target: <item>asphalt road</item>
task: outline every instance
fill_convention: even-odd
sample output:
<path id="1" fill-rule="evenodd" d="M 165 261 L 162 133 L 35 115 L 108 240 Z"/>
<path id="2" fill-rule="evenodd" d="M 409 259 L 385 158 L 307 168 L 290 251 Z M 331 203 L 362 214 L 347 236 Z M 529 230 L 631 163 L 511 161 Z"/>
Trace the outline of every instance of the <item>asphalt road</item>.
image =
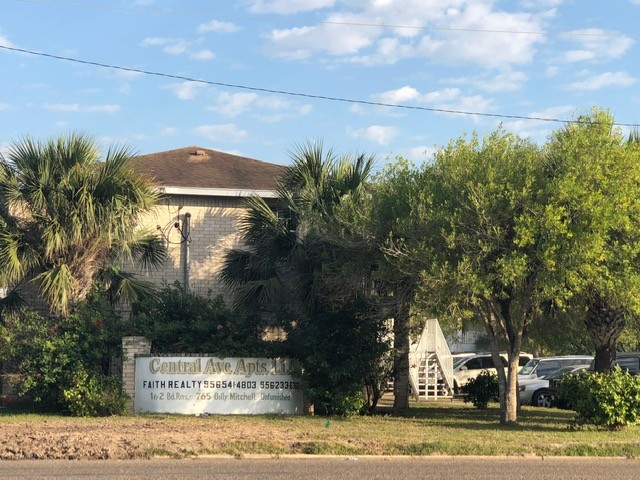
<path id="1" fill-rule="evenodd" d="M 415 457 L 317 457 L 251 458 L 234 459 L 226 457 L 174 460 L 163 459 L 120 461 L 78 461 L 42 460 L 0 461 L 0 478 L 4 480 L 19 479 L 231 479 L 296 479 L 315 480 L 319 479 L 346 480 L 365 479 L 370 480 L 403 478 L 449 480 L 495 480 L 504 479 L 569 480 L 578 479 L 637 480 L 640 476 L 640 460 L 579 458 L 523 458 Z"/>

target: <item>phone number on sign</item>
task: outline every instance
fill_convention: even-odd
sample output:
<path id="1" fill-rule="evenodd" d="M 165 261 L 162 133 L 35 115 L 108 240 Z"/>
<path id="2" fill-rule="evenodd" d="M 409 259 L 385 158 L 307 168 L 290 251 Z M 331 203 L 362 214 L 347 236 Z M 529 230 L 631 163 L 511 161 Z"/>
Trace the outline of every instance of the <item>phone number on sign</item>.
<path id="1" fill-rule="evenodd" d="M 300 389 L 300 382 L 294 381 L 259 381 L 261 382 L 253 381 L 208 381 L 204 380 L 202 385 L 204 388 L 215 389 L 237 388 L 242 389 L 254 389 L 258 388 L 263 389 L 275 389 L 279 390 L 281 389 L 296 390 Z"/>

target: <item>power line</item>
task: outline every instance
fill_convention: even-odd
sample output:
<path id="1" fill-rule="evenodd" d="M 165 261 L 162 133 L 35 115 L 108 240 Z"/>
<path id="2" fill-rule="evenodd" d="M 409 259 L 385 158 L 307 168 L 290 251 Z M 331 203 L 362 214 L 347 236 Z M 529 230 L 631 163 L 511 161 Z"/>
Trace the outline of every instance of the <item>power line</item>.
<path id="1" fill-rule="evenodd" d="M 350 26 L 360 27 L 404 29 L 431 31 L 442 31 L 476 33 L 523 35 L 541 36 L 546 35 L 576 37 L 611 38 L 628 38 L 635 39 L 635 36 L 626 34 L 606 33 L 579 32 L 543 31 L 526 31 L 495 29 L 461 28 L 438 26 L 433 27 L 410 25 L 339 21 L 320 21 L 313 19 L 315 23 L 323 25 Z M 227 15 L 210 12 L 182 11 L 158 9 L 123 7 L 108 5 L 90 4 L 40 0 L 14 0 L 15 2 L 73 7 L 101 9 L 139 13 L 165 14 L 172 15 L 195 16 L 211 15 L 218 18 L 251 20 L 255 22 L 264 21 L 265 17 L 233 15 Z M 291 23 L 291 19 L 268 17 L 268 21 Z"/>
<path id="2" fill-rule="evenodd" d="M 159 77 L 175 79 L 209 85 L 282 95 L 315 99 L 346 103 L 382 107 L 433 112 L 460 115 L 522 120 L 528 120 L 569 124 L 582 122 L 575 120 L 569 120 L 547 117 L 516 115 L 466 111 L 418 106 L 414 105 L 395 104 L 321 95 L 242 85 L 199 79 L 185 76 L 145 70 L 61 56 L 3 45 L 0 45 L 0 49 L 54 59 L 124 71 Z M 640 128 L 640 124 L 622 123 L 614 123 L 614 125 L 627 127 Z"/>

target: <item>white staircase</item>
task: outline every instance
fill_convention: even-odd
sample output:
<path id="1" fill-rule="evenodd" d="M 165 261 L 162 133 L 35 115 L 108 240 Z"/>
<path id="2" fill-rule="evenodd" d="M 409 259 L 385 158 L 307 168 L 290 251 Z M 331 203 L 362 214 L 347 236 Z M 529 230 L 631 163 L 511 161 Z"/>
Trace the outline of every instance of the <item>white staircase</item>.
<path id="1" fill-rule="evenodd" d="M 418 342 L 411 346 L 410 355 L 410 372 L 409 377 L 412 394 L 415 400 L 428 399 L 436 399 L 440 397 L 453 397 L 453 362 L 449 347 L 440 327 L 437 319 L 428 319 Z"/>

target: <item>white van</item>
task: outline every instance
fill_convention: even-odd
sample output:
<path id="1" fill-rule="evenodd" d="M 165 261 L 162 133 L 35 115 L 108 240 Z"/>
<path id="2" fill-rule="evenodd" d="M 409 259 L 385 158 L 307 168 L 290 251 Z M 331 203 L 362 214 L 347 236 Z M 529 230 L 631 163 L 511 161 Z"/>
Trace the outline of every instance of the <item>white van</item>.
<path id="1" fill-rule="evenodd" d="M 493 360 L 490 353 L 482 353 L 469 356 L 462 357 L 455 361 L 453 365 L 454 385 L 454 392 L 459 393 L 462 386 L 466 384 L 469 380 L 476 378 L 481 372 L 486 371 L 490 373 L 497 374 Z M 527 353 L 520 353 L 520 366 L 527 364 L 533 356 Z M 502 360 L 503 358 L 504 368 L 508 366 L 506 353 L 500 353 Z"/>
<path id="2" fill-rule="evenodd" d="M 576 355 L 572 356 L 558 356 L 534 358 L 527 362 L 518 373 L 518 380 L 525 380 L 541 378 L 563 367 L 574 366 L 589 366 L 593 360 L 593 356 L 587 356 Z"/>

